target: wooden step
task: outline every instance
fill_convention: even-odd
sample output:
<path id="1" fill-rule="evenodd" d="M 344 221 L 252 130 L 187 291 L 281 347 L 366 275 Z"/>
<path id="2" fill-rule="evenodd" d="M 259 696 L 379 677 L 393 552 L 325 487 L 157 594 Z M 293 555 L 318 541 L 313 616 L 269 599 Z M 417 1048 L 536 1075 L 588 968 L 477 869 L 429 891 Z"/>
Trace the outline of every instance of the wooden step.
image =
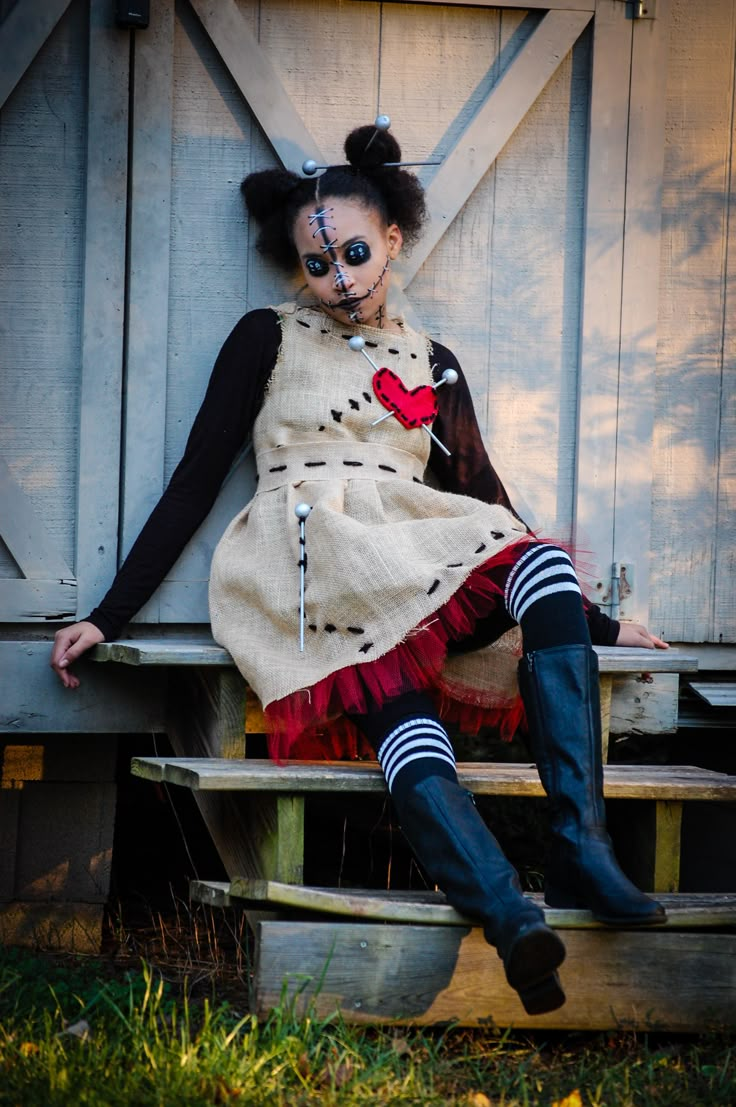
<path id="1" fill-rule="evenodd" d="M 132 774 L 146 779 L 184 786 L 196 791 L 212 790 L 266 792 L 298 795 L 319 792 L 381 793 L 385 791 L 385 781 L 377 762 L 287 761 L 279 764 L 269 760 L 214 758 L 145 758 L 133 758 Z M 722 801 L 736 800 L 736 776 L 690 766 L 632 765 L 607 765 L 604 769 L 604 791 L 607 798 L 673 801 L 692 800 Z M 508 795 L 536 797 L 545 795 L 535 765 L 485 762 L 458 764 L 458 778 L 462 784 L 477 795 Z"/>
<path id="2" fill-rule="evenodd" d="M 711 707 L 719 708 L 736 707 L 736 682 L 689 682 L 689 687 L 706 703 Z"/>
<path id="3" fill-rule="evenodd" d="M 390 891 L 309 887 L 272 881 L 237 878 L 230 882 L 191 881 L 190 896 L 193 901 L 220 907 L 239 906 L 265 909 L 286 908 L 292 911 L 332 914 L 357 920 L 366 919 L 399 923 L 451 926 L 477 925 L 449 905 L 443 893 L 423 891 Z M 667 911 L 667 921 L 657 928 L 679 929 L 736 927 L 736 894 L 714 893 L 689 894 L 677 893 L 657 896 Z M 528 894 L 528 898 L 542 907 L 548 924 L 557 929 L 611 929 L 595 920 L 589 911 L 545 907 L 542 894 Z"/>
<path id="4" fill-rule="evenodd" d="M 254 984 L 257 1013 L 262 1016 L 291 999 L 297 1014 L 311 1012 L 323 1019 L 339 1012 L 348 1022 L 432 1024 L 453 1022 L 459 1025 L 574 1030 L 633 1030 L 695 1033 L 736 1028 L 736 934 L 649 928 L 640 930 L 580 929 L 565 931 L 566 959 L 559 972 L 568 1000 L 559 1010 L 540 1016 L 527 1016 L 515 992 L 507 984 L 499 957 L 485 942 L 480 928 L 335 921 L 277 921 L 260 922 Z"/>

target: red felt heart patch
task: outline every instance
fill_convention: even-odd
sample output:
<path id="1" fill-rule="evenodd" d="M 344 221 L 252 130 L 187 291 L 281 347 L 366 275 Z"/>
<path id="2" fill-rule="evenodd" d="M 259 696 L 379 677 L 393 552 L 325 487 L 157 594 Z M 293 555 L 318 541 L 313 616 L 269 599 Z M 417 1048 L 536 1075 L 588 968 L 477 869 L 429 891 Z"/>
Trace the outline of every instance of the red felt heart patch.
<path id="1" fill-rule="evenodd" d="M 373 376 L 373 390 L 382 405 L 394 414 L 401 424 L 407 429 L 432 423 L 437 415 L 438 408 L 436 392 L 431 386 L 424 385 L 408 390 L 398 375 L 388 368 L 381 368 Z"/>

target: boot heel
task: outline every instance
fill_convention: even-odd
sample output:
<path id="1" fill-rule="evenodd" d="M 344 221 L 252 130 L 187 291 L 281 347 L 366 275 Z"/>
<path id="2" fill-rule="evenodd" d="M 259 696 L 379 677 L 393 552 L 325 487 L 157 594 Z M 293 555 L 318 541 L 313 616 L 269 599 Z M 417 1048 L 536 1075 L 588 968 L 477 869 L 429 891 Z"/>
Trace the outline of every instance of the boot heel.
<path id="1" fill-rule="evenodd" d="M 565 1003 L 566 997 L 561 985 L 558 974 L 555 972 L 534 985 L 519 991 L 520 998 L 526 1012 L 531 1015 L 538 1015 L 558 1009 Z"/>
<path id="2" fill-rule="evenodd" d="M 560 909 L 578 909 L 586 907 L 574 892 L 563 889 L 557 886 L 545 882 L 544 901 L 547 906 Z"/>

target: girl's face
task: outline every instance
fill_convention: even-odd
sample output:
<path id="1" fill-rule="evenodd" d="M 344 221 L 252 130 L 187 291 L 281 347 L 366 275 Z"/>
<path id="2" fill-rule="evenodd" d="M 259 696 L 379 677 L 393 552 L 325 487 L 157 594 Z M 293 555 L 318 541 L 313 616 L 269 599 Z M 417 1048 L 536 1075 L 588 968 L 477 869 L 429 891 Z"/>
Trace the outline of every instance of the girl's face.
<path id="1" fill-rule="evenodd" d="M 401 231 L 396 224 L 386 225 L 378 211 L 356 199 L 326 197 L 317 204 L 304 207 L 297 213 L 293 231 L 294 241 L 307 284 L 327 314 L 340 322 L 382 327 L 388 324 L 385 306 L 389 283 L 391 262 L 398 256 L 402 243 Z"/>

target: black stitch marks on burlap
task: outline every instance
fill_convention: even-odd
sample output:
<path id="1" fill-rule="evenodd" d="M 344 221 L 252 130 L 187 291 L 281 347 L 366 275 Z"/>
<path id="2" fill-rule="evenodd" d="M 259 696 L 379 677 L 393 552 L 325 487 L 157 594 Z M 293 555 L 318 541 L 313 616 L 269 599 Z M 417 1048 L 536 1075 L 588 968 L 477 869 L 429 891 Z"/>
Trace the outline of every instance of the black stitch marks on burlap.
<path id="1" fill-rule="evenodd" d="M 491 535 L 494 540 L 499 540 L 505 537 L 505 533 L 498 531 L 491 531 Z"/>
<path id="2" fill-rule="evenodd" d="M 378 464 L 378 468 L 382 470 L 391 472 L 396 474 L 397 470 L 389 465 L 382 464 Z"/>
<path id="3" fill-rule="evenodd" d="M 463 563 L 449 563 L 446 567 L 448 568 L 461 567 L 462 567 Z"/>
<path id="4" fill-rule="evenodd" d="M 313 632 L 316 632 L 318 628 L 316 624 L 311 623 L 309 624 L 308 625 L 308 629 Z"/>
<path id="5" fill-rule="evenodd" d="M 358 411 L 360 408 L 359 402 L 353 399 L 349 399 L 349 404 L 352 410 Z"/>
<path id="6" fill-rule="evenodd" d="M 284 465 L 276 466 L 269 468 L 269 472 L 273 473 L 277 472 L 281 472 L 287 469 L 287 465 L 285 463 Z"/>
<path id="7" fill-rule="evenodd" d="M 332 633 L 336 631 L 337 630 L 336 626 L 330 623 L 326 624 L 325 625 L 324 630 L 328 633 Z"/>
<path id="8" fill-rule="evenodd" d="M 394 348 L 388 348 L 388 353 L 395 355 L 399 355 L 400 351 L 398 349 Z"/>
<path id="9" fill-rule="evenodd" d="M 365 633 L 364 629 L 356 627 L 349 626 L 345 629 L 350 633 L 357 635 L 361 635 Z"/>
<path id="10" fill-rule="evenodd" d="M 359 648 L 359 652 L 363 653 L 367 653 L 373 646 L 373 642 L 369 642 L 364 644 Z"/>
<path id="11" fill-rule="evenodd" d="M 348 466 L 358 467 L 362 467 L 363 463 L 359 461 L 353 460 L 343 460 L 343 465 Z"/>
<path id="12" fill-rule="evenodd" d="M 431 586 L 427 591 L 427 595 L 432 595 L 439 585 L 441 580 L 435 579 Z"/>
<path id="13" fill-rule="evenodd" d="M 367 391 L 363 391 L 362 395 L 364 399 L 367 403 L 372 403 L 372 396 Z"/>
<path id="14" fill-rule="evenodd" d="M 342 412 L 331 408 L 331 414 L 334 420 L 339 423 L 342 417 Z"/>
<path id="15" fill-rule="evenodd" d="M 318 429 L 319 432 L 321 432 L 325 430 L 325 426 L 324 425 L 320 425 Z"/>
<path id="16" fill-rule="evenodd" d="M 473 553 L 478 554 L 482 552 L 487 548 L 485 543 L 481 543 L 478 548 Z"/>
<path id="17" fill-rule="evenodd" d="M 311 329 L 311 325 L 307 322 L 300 319 L 299 320 L 298 318 L 297 323 L 305 328 L 310 329 Z"/>
<path id="18" fill-rule="evenodd" d="M 305 467 L 319 467 L 327 465 L 326 461 L 312 461 L 310 462 L 305 462 Z"/>

